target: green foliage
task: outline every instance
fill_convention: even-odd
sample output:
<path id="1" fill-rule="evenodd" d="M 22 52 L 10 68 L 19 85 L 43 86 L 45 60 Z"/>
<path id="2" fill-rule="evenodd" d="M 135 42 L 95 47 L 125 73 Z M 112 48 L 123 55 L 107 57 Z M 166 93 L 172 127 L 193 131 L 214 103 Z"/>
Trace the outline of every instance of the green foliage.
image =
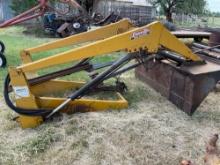
<path id="1" fill-rule="evenodd" d="M 196 14 L 200 15 L 198 14 L 203 14 L 205 13 L 206 1 L 204 0 L 186 0 L 182 3 L 177 5 L 176 8 L 176 12 L 179 13 L 177 12 L 182 13 L 187 13 Z"/>
<path id="2" fill-rule="evenodd" d="M 38 3 L 36 0 L 12 0 L 12 2 L 11 6 L 10 6 L 13 11 L 14 11 L 16 15 L 21 13 L 29 9 L 34 6 Z"/>
<path id="3" fill-rule="evenodd" d="M 220 12 L 214 12 L 209 15 L 216 17 L 220 17 Z"/>
<path id="4" fill-rule="evenodd" d="M 206 0 L 153 0 L 152 3 L 156 6 L 160 8 L 162 13 L 165 13 L 167 20 L 172 22 L 172 13 L 174 12 L 179 13 L 196 14 L 201 14 L 205 13 L 206 4 L 207 4 Z"/>

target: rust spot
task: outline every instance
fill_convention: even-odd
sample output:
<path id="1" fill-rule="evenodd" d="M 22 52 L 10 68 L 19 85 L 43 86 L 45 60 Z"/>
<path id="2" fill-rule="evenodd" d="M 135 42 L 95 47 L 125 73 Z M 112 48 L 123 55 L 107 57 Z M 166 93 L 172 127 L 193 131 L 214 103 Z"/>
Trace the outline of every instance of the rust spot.
<path id="1" fill-rule="evenodd" d="M 66 107 L 66 113 L 70 115 L 70 114 L 79 113 L 84 113 L 94 111 L 94 109 L 92 107 L 83 105 L 69 105 L 67 106 Z"/>

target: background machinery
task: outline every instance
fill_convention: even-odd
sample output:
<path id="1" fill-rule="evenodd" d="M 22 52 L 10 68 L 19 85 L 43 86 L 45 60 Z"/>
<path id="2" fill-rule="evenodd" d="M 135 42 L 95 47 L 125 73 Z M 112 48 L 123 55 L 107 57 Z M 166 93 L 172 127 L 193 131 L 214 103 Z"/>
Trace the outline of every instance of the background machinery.
<path id="1" fill-rule="evenodd" d="M 5 46 L 3 42 L 1 40 L 0 43 L 0 68 L 3 67 L 5 67 L 7 62 L 6 61 L 6 57 L 4 56 Z"/>
<path id="2" fill-rule="evenodd" d="M 59 37 L 65 37 L 83 32 L 85 32 L 89 29 L 90 25 L 90 18 L 86 10 L 79 5 L 76 1 L 72 0 L 60 0 L 61 3 L 66 4 L 67 4 L 67 11 L 60 12 L 48 11 L 48 12 L 44 14 L 43 21 L 45 32 Z M 77 9 L 77 12 L 76 10 L 72 11 L 72 9 Z"/>
<path id="3" fill-rule="evenodd" d="M 51 6 L 48 0 L 38 0 L 39 4 L 27 11 L 15 17 L 0 24 L 0 29 L 3 28 L 19 24 L 32 19 L 40 17 L 43 17 L 44 30 L 48 33 L 59 37 L 64 37 L 87 31 L 89 26 L 89 22 L 86 16 L 85 18 L 85 15 L 87 15 L 86 11 L 74 0 L 60 0 L 61 3 L 67 4 L 68 8 L 66 11 L 61 11 Z M 0 67 L 2 67 L 6 66 L 7 61 L 5 56 L 3 55 L 5 48 L 3 42 L 0 42 Z M 79 14 L 77 15 L 68 15 L 68 14 L 73 8 L 78 10 Z"/>
<path id="4" fill-rule="evenodd" d="M 108 80 L 122 74 L 127 71 L 136 68 L 141 68 L 136 70 L 136 75 L 140 78 L 147 79 L 152 87 L 156 88 L 178 107 L 190 115 L 192 114 L 220 79 L 220 65 L 202 54 L 203 48 L 194 52 L 165 28 L 161 23 L 157 22 L 138 28 L 133 25 L 127 18 L 120 21 L 103 27 L 98 29 L 72 36 L 36 47 L 24 50 L 21 53 L 23 63 L 21 66 L 9 68 L 9 73 L 5 81 L 4 92 L 5 101 L 10 108 L 20 115 L 17 120 L 23 128 L 27 128 L 36 127 L 44 121 L 50 119 L 56 114 L 61 112 L 68 113 L 82 112 L 101 111 L 109 109 L 124 109 L 128 107 L 128 102 L 123 98 L 122 93 L 127 89 L 125 83 L 117 80 L 112 85 Z M 68 46 L 85 43 L 80 46 L 58 54 L 35 61 L 31 58 L 32 54 Z M 58 78 L 78 73 L 79 72 L 86 72 L 90 75 L 89 81 L 82 82 L 59 80 Z M 126 53 L 117 59 L 103 63 L 96 63 L 93 59 L 103 55 L 120 51 Z M 41 75 L 39 71 L 70 62 L 71 66 L 60 70 Z M 100 99 L 91 96 L 97 95 L 101 92 L 115 92 L 115 97 L 110 99 L 103 97 Z"/>
<path id="5" fill-rule="evenodd" d="M 43 25 L 45 32 L 57 36 L 64 37 L 75 34 L 87 31 L 89 26 L 88 14 L 86 12 L 75 0 L 60 0 L 59 2 L 67 5 L 61 9 L 55 7 L 51 5 L 50 4 L 48 0 L 38 0 L 39 4 L 34 7 L 15 17 L 0 24 L 0 28 L 2 28 L 18 24 L 35 18 L 42 17 L 43 17 Z M 72 11 L 75 10 L 75 12 Z"/>

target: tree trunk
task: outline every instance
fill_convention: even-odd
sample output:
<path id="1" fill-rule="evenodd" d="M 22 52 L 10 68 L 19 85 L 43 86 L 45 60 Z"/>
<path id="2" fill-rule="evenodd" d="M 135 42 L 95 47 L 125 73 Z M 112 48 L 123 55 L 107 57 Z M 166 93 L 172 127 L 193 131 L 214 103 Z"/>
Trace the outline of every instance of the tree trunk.
<path id="1" fill-rule="evenodd" d="M 166 16 L 166 20 L 169 22 L 173 22 L 172 14 L 171 10 L 168 9 L 164 11 L 167 11 L 165 12 Z"/>

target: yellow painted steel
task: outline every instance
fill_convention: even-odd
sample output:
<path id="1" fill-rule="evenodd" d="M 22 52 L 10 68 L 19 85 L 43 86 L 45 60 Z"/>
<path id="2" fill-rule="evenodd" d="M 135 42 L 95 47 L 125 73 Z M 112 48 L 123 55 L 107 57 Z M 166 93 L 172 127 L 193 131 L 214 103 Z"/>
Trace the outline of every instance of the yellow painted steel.
<path id="1" fill-rule="evenodd" d="M 71 102 L 69 104 L 66 108 L 62 110 L 63 113 L 67 113 L 70 114 L 78 112 L 82 112 L 83 113 L 87 112 L 104 111 L 109 109 L 116 110 L 124 109 L 128 108 L 128 102 L 124 99 L 120 93 L 117 93 L 118 99 L 116 100 L 104 100 L 84 99 L 78 99 Z M 39 109 L 40 108 L 53 109 L 60 105 L 61 103 L 65 101 L 65 99 L 63 98 L 59 98 L 41 97 L 37 97 L 36 100 Z M 24 116 L 22 115 L 17 118 L 17 122 L 21 125 L 22 128 L 34 128 L 38 126 L 43 123 L 43 121 L 42 117 L 36 117 Z M 26 100 L 23 100 L 23 104 L 27 103 Z"/>
<path id="2" fill-rule="evenodd" d="M 137 52 L 140 50 L 145 50 L 149 53 L 156 53 L 162 47 L 175 52 L 188 59 L 194 61 L 201 61 L 200 57 L 195 54 L 193 54 L 191 50 L 168 31 L 161 23 L 155 22 L 140 28 L 136 28 L 127 20 L 122 20 L 121 22 L 109 25 L 105 27 L 92 31 L 86 33 L 80 34 L 64 39 L 22 51 L 21 54 L 22 60 L 24 64 L 16 68 L 10 68 L 9 72 L 13 89 L 17 87 L 22 87 L 22 89 L 26 89 L 26 95 L 21 97 L 16 97 L 16 106 L 22 108 L 29 109 L 50 108 L 54 108 L 61 104 L 64 100 L 63 98 L 52 98 L 47 95 L 71 90 L 76 90 L 85 84 L 82 82 L 72 82 L 57 80 L 53 80 L 36 85 L 30 86 L 27 80 L 31 77 L 30 75 L 36 71 L 57 65 L 84 59 L 118 51 L 133 52 Z M 128 103 L 118 92 L 118 100 L 101 100 L 87 99 L 83 98 L 72 101 L 69 105 L 69 109 L 76 111 L 99 111 L 109 109 L 124 109 L 128 107 Z M 95 42 L 70 50 L 59 54 L 32 62 L 31 55 L 33 53 L 49 50 L 83 42 L 87 42 L 90 41 L 95 41 Z M 21 116 L 18 120 L 23 128 L 35 127 L 42 123 L 42 117 L 33 117 Z M 63 112 L 69 112 L 68 108 Z"/>
<path id="3" fill-rule="evenodd" d="M 52 42 L 36 47 L 28 49 L 27 49 L 23 52 L 25 52 L 28 54 L 36 53 L 44 51 L 46 51 L 59 48 L 68 46 L 72 45 L 77 44 L 88 42 L 95 41 L 103 39 L 116 35 L 123 33 L 132 29 L 135 28 L 132 24 L 128 19 L 124 19 L 120 21 L 119 22 L 110 24 L 101 28 L 78 34 L 62 39 Z"/>
<path id="4" fill-rule="evenodd" d="M 63 98 L 38 97 L 43 96 L 48 94 L 53 94 L 65 91 L 73 91 L 78 89 L 84 85 L 86 84 L 83 82 L 74 82 L 59 80 L 54 80 L 30 87 L 31 92 L 37 97 L 37 100 L 39 107 L 50 108 L 54 108 L 61 104 L 64 100 Z M 118 99 L 116 100 L 103 100 L 85 99 L 81 99 L 75 100 L 71 103 L 69 104 L 75 107 L 84 107 L 81 105 L 83 105 L 89 109 L 88 111 L 102 111 L 108 109 L 123 109 L 127 107 L 128 106 L 128 102 L 124 99 L 120 93 L 116 93 Z M 47 89 L 49 90 L 44 90 Z"/>
<path id="5" fill-rule="evenodd" d="M 107 100 L 81 99 L 77 99 L 69 103 L 66 110 L 65 108 L 62 112 L 68 113 L 79 112 L 89 112 L 100 111 L 104 111 L 108 109 L 117 110 L 124 109 L 128 108 L 128 102 L 122 97 L 120 93 L 117 93 L 118 99 L 116 100 Z M 66 100 L 63 98 L 53 98 L 45 97 L 41 97 L 36 99 L 40 107 L 48 108 L 49 109 L 53 109 L 55 108 L 64 102 Z"/>
<path id="6" fill-rule="evenodd" d="M 16 107 L 30 109 L 37 109 L 38 107 L 35 96 L 31 93 L 29 85 L 28 86 L 27 81 L 25 76 L 23 73 L 12 68 L 9 68 L 9 74 L 11 78 L 11 83 L 13 88 L 20 87 L 26 87 L 28 90 L 29 96 L 27 97 L 22 97 L 18 95 L 17 96 L 15 92 L 16 103 Z M 43 118 L 41 116 L 37 117 L 33 117 L 25 116 L 21 115 L 17 120 L 20 124 L 22 128 L 32 128 L 36 127 L 43 122 Z"/>
<path id="7" fill-rule="evenodd" d="M 71 91 L 78 89 L 84 85 L 86 83 L 84 82 L 75 82 L 60 80 L 50 80 L 52 81 L 45 82 L 38 85 L 31 86 L 30 88 L 32 92 L 35 96 L 43 96 L 49 94 L 58 93 L 63 91 L 67 91 L 73 90 Z M 46 89 L 48 90 L 45 90 Z"/>
<path id="8" fill-rule="evenodd" d="M 43 83 L 39 85 L 29 86 L 28 81 L 25 75 L 20 71 L 10 67 L 9 72 L 11 79 L 11 84 L 13 89 L 18 88 L 29 89 L 25 92 L 29 94 L 26 96 L 20 96 L 15 93 L 16 101 L 16 107 L 20 108 L 29 109 L 41 109 L 39 108 L 48 109 L 53 109 L 65 100 L 65 98 L 56 98 L 46 97 L 45 95 L 63 91 L 68 90 L 76 90 L 86 83 L 82 82 L 71 82 L 60 80 L 54 80 Z M 116 93 L 118 99 L 114 100 L 107 100 L 87 99 L 83 98 L 72 101 L 62 112 L 69 113 L 78 112 L 82 112 L 103 111 L 109 109 L 115 109 L 117 110 L 122 109 L 126 109 L 128 106 L 128 102 L 124 99 L 120 93 Z M 17 118 L 17 122 L 19 122 L 22 128 L 33 128 L 39 126 L 43 122 L 43 118 L 39 116 L 40 117 L 33 117 L 21 115 Z M 45 97 L 39 97 L 43 95 Z"/>
<path id="9" fill-rule="evenodd" d="M 32 117 L 26 116 L 20 115 L 22 116 L 19 116 L 16 120 L 20 125 L 23 129 L 28 128 L 33 128 L 37 127 L 43 123 L 43 119 L 40 117 Z"/>
<path id="10" fill-rule="evenodd" d="M 41 69 L 54 66 L 60 64 L 68 63 L 69 62 L 87 58 L 92 57 L 98 56 L 104 54 L 119 51 L 134 52 L 140 49 L 146 50 L 150 53 L 156 53 L 161 46 L 173 51 L 188 59 L 195 61 L 201 61 L 201 58 L 195 54 L 185 45 L 180 41 L 173 35 L 159 22 L 155 22 L 141 28 L 131 30 L 127 32 L 99 41 L 65 52 L 49 57 L 30 63 L 17 67 L 24 72 L 36 71 Z M 132 37 L 136 37 L 133 40 Z"/>

